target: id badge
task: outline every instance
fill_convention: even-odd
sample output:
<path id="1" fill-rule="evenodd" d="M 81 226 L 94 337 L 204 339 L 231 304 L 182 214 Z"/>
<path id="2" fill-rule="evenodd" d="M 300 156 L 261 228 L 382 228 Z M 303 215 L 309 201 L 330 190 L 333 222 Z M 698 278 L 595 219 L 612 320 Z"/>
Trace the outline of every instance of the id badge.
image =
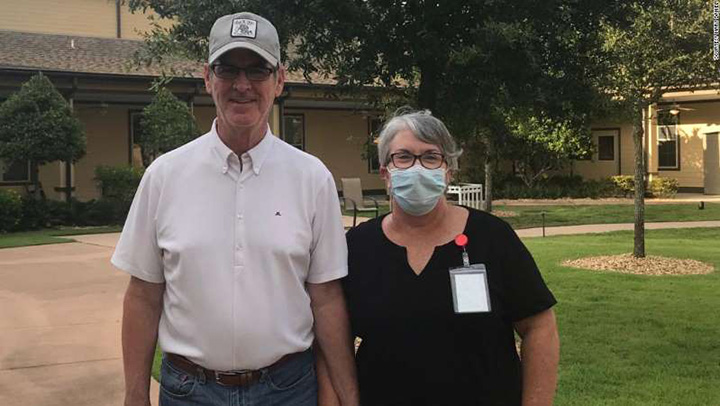
<path id="1" fill-rule="evenodd" d="M 491 312 L 491 307 L 486 268 L 484 264 L 474 264 L 472 265 L 449 269 L 451 282 L 455 314 Z"/>

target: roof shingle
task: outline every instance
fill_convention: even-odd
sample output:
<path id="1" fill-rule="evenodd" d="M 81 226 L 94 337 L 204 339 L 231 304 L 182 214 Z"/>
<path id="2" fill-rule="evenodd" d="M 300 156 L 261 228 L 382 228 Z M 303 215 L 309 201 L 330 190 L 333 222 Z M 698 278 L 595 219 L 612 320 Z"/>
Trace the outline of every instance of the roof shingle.
<path id="1" fill-rule="evenodd" d="M 134 40 L 30 33 L 0 30 L 0 69 L 22 69 L 117 75 L 144 76 L 161 76 L 161 69 L 156 66 L 138 66 L 133 63 L 133 55 L 142 45 L 142 41 Z M 191 77 L 202 78 L 202 63 L 182 59 L 174 64 L 177 70 L 190 72 Z M 308 83 L 300 72 L 288 72 L 287 83 Z M 335 84 L 335 80 L 313 75 L 312 84 Z"/>

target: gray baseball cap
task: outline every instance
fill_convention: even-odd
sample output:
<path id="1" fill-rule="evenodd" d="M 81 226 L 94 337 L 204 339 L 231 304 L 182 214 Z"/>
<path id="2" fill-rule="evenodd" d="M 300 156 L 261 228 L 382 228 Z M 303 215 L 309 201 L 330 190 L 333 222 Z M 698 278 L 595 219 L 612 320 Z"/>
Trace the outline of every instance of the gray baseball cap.
<path id="1" fill-rule="evenodd" d="M 249 12 L 243 12 L 230 15 L 226 15 L 217 19 L 211 30 L 209 40 L 209 53 L 208 64 L 215 62 L 222 54 L 233 49 L 244 48 L 255 52 L 265 59 L 274 67 L 278 65 L 281 59 L 278 35 L 274 26 L 265 18 Z"/>

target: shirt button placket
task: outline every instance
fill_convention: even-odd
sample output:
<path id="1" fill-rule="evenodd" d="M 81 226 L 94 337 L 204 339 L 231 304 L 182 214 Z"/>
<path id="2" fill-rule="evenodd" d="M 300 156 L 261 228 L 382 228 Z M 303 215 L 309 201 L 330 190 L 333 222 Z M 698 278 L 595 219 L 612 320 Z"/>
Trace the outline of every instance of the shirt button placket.
<path id="1" fill-rule="evenodd" d="M 235 241 L 234 264 L 236 271 L 242 271 L 244 263 L 243 246 L 243 239 L 245 227 L 244 210 L 244 197 L 243 188 L 244 190 L 242 175 L 241 175 L 238 180 L 236 191 L 236 214 Z"/>

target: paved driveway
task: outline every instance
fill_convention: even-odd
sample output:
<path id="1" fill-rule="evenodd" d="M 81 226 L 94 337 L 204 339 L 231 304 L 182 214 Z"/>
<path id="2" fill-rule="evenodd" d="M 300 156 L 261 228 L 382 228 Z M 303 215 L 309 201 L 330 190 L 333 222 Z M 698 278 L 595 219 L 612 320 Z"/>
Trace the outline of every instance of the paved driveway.
<path id="1" fill-rule="evenodd" d="M 0 406 L 49 406 L 122 405 L 123 385 L 120 334 L 123 294 L 129 277 L 110 266 L 109 259 L 118 234 L 81 237 L 84 242 L 0 250 Z M 154 400 L 157 401 L 157 385 L 153 385 Z"/>

